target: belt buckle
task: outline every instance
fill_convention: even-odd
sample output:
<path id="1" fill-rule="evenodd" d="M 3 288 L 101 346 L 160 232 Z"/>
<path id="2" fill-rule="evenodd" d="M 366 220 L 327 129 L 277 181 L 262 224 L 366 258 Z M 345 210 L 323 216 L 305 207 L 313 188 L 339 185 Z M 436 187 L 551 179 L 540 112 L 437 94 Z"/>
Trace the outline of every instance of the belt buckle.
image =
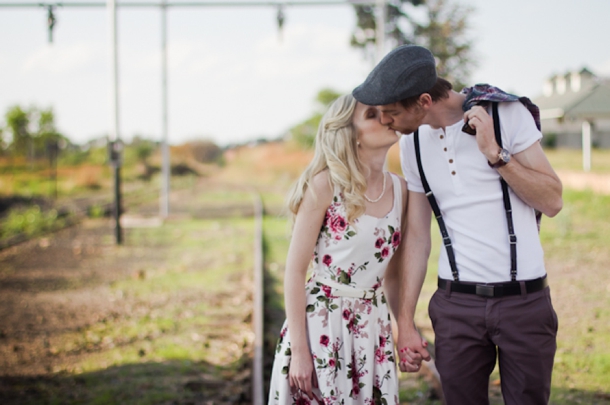
<path id="1" fill-rule="evenodd" d="M 476 287 L 476 295 L 486 297 L 493 298 L 494 296 L 494 286 L 490 285 L 477 284 Z"/>

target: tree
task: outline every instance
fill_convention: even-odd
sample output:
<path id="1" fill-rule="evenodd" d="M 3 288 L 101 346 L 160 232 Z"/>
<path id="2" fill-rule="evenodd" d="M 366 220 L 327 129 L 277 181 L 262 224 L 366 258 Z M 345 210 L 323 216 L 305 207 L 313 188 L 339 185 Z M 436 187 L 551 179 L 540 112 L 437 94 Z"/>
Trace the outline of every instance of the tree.
<path id="1" fill-rule="evenodd" d="M 55 127 L 53 108 L 45 109 L 40 109 L 33 107 L 29 109 L 25 109 L 18 105 L 8 108 L 5 115 L 6 127 L 0 130 L 10 135 L 10 143 L 8 143 L 8 150 L 14 156 L 26 156 L 30 159 L 46 156 L 50 158 L 55 158 L 59 147 L 63 148 L 70 143 L 67 138 L 60 134 Z M 0 136 L 0 141 L 8 142 L 8 139 L 3 139 Z"/>
<path id="2" fill-rule="evenodd" d="M 471 70 L 476 66 L 472 54 L 472 41 L 467 37 L 468 25 L 467 16 L 473 9 L 457 4 L 451 4 L 449 0 L 388 0 L 386 4 L 386 34 L 394 46 L 409 44 L 421 45 L 431 50 L 437 60 L 437 69 L 439 76 L 446 78 L 453 83 L 455 88 L 459 90 L 467 83 Z M 354 30 L 351 40 L 351 46 L 362 48 L 366 56 L 370 56 L 376 40 L 376 31 L 375 8 L 370 6 L 362 5 L 354 5 L 357 18 L 357 26 Z"/>
<path id="3" fill-rule="evenodd" d="M 65 146 L 67 140 L 60 134 L 58 132 L 55 126 L 54 115 L 52 108 L 45 110 L 39 110 L 34 108 L 32 111 L 32 115 L 37 115 L 38 121 L 37 119 L 38 126 L 33 136 L 34 140 L 36 156 L 42 156 L 46 155 L 51 159 L 56 159 L 60 144 L 64 144 Z"/>
<path id="4" fill-rule="evenodd" d="M 23 110 L 20 106 L 16 105 L 8 109 L 8 110 L 5 116 L 6 125 L 6 129 L 11 136 L 11 141 L 9 148 L 14 155 L 21 156 L 25 156 L 28 154 L 28 150 L 30 146 L 31 136 L 29 129 L 30 118 L 29 113 Z"/>
<path id="5" fill-rule="evenodd" d="M 311 148 L 313 145 L 319 124 L 324 113 L 330 104 L 338 98 L 341 94 L 330 88 L 324 88 L 317 93 L 316 100 L 316 107 L 312 116 L 289 130 L 291 138 L 304 148 Z"/>
<path id="6" fill-rule="evenodd" d="M 135 135 L 130 146 L 135 147 L 135 154 L 138 161 L 147 167 L 149 158 L 157 148 L 157 145 L 152 141 L 145 139 L 140 136 Z"/>

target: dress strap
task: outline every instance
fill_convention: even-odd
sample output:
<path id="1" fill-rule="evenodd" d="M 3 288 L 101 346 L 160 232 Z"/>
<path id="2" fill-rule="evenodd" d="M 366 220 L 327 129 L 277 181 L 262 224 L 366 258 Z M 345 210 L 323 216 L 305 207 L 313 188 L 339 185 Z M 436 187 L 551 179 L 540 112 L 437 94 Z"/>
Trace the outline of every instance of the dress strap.
<path id="1" fill-rule="evenodd" d="M 393 173 L 390 173 L 393 182 L 394 198 L 394 209 L 398 210 L 399 216 L 399 228 L 401 228 L 402 215 L 402 189 L 399 176 Z"/>

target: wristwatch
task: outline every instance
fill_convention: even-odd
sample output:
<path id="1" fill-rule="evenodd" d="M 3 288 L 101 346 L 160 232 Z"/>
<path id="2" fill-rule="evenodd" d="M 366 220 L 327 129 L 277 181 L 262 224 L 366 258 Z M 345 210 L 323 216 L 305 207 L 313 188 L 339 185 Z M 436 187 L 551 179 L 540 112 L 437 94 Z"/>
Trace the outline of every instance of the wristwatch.
<path id="1" fill-rule="evenodd" d="M 501 167 L 510 162 L 511 156 L 508 150 L 501 148 L 498 153 L 498 157 L 499 159 L 496 163 L 492 164 L 492 163 L 488 161 L 488 165 L 492 168 L 496 169 Z"/>

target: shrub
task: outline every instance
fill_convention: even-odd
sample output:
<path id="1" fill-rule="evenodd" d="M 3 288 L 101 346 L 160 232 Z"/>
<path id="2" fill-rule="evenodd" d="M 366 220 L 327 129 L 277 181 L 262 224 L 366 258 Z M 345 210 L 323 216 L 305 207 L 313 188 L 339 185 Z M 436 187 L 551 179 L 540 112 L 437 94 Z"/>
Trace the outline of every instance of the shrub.
<path id="1" fill-rule="evenodd" d="M 26 208 L 16 208 L 10 210 L 0 229 L 0 237 L 7 238 L 21 234 L 29 236 L 34 236 L 61 226 L 65 223 L 65 218 L 60 217 L 55 209 L 44 212 L 37 204 Z"/>

